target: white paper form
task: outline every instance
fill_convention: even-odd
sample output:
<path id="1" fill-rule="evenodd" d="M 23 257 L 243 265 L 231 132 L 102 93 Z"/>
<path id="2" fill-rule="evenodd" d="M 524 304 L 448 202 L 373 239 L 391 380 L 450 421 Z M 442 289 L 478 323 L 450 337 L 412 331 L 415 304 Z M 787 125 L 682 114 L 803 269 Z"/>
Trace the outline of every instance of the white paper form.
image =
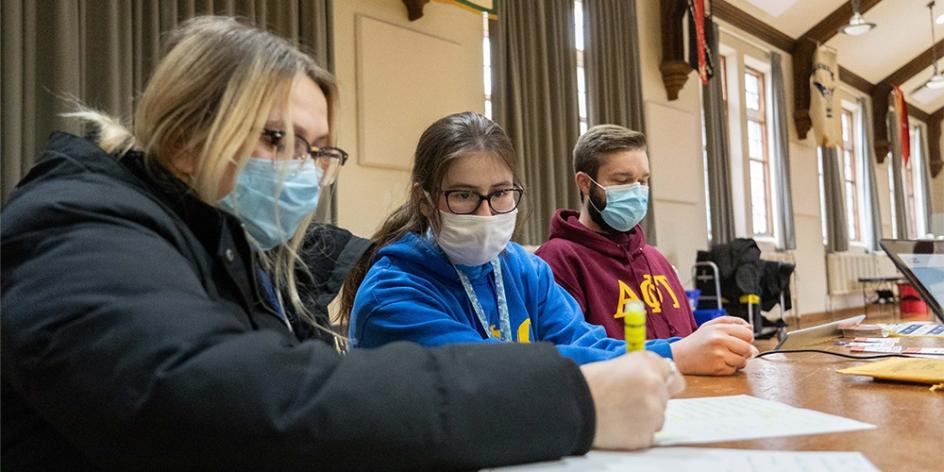
<path id="1" fill-rule="evenodd" d="M 780 402 L 766 400 L 747 395 L 724 396 L 669 400 L 663 430 L 655 434 L 655 444 L 661 446 L 718 442 L 773 437 L 802 435 L 872 429 L 874 425 L 842 417 L 791 406 Z"/>
<path id="2" fill-rule="evenodd" d="M 509 472 L 578 472 L 590 471 L 613 472 L 619 471 L 698 472 L 718 471 L 733 472 L 793 472 L 797 471 L 812 472 L 879 472 L 877 468 L 859 452 L 810 452 L 693 448 L 656 448 L 637 452 L 617 452 L 593 451 L 582 457 L 568 457 L 557 461 L 494 469 Z"/>

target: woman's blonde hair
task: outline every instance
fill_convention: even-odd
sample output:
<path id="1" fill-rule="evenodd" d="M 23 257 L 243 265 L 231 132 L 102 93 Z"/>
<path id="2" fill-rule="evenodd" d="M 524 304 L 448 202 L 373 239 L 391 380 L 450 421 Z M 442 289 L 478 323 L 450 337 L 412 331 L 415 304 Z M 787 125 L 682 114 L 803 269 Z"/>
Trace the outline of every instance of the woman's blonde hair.
<path id="1" fill-rule="evenodd" d="M 333 143 L 334 117 L 337 99 L 337 88 L 334 78 L 291 42 L 230 17 L 204 16 L 190 19 L 171 32 L 164 46 L 164 53 L 136 106 L 133 131 L 129 131 L 119 120 L 97 111 L 84 108 L 66 115 L 79 118 L 92 125 L 99 145 L 108 153 L 120 156 L 133 149 L 142 151 L 149 164 L 159 164 L 182 179 L 202 201 L 216 207 L 221 183 L 234 164 L 240 171 L 247 158 L 246 149 L 257 142 L 273 105 L 280 102 L 288 109 L 291 91 L 299 79 L 306 77 L 314 81 L 325 95 L 328 105 L 329 140 Z M 268 254 L 260 253 L 263 266 L 272 273 L 277 293 L 287 293 L 295 310 L 302 318 L 314 324 L 314 318 L 301 302 L 296 288 L 295 269 L 299 248 L 313 215 L 309 215 L 301 224 L 292 239 Z M 193 172 L 181 177 L 177 164 L 182 158 L 193 161 Z M 293 142 L 293 126 L 286 122 L 287 143 Z"/>

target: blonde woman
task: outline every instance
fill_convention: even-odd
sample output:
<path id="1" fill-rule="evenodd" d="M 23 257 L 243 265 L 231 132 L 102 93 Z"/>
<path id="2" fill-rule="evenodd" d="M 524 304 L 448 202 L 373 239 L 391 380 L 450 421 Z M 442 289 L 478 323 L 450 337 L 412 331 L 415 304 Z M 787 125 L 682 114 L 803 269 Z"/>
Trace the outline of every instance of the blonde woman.
<path id="1" fill-rule="evenodd" d="M 581 369 L 548 346 L 478 346 L 426 350 L 405 342 L 341 356 L 328 344 L 299 338 L 300 327 L 311 321 L 295 290 L 294 254 L 324 186 L 334 179 L 347 154 L 331 145 L 336 91 L 332 77 L 285 40 L 229 18 L 205 17 L 188 21 L 171 35 L 165 53 L 139 101 L 132 130 L 91 109 L 74 114 L 91 125 L 93 140 L 57 133 L 2 211 L 2 462 L 5 470 L 156 469 L 294 470 L 469 469 L 584 453 L 589 447 L 628 448 L 646 446 L 661 423 L 671 375 L 658 360 L 639 354 Z"/>

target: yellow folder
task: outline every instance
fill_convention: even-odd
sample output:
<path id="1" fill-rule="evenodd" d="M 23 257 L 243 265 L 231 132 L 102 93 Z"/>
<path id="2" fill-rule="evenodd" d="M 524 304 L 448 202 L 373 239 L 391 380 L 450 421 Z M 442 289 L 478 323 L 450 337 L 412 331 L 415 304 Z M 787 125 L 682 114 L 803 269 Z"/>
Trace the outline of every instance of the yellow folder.
<path id="1" fill-rule="evenodd" d="M 844 374 L 870 376 L 874 378 L 931 384 L 944 383 L 944 360 L 934 359 L 900 358 L 893 358 L 838 370 L 837 372 Z"/>

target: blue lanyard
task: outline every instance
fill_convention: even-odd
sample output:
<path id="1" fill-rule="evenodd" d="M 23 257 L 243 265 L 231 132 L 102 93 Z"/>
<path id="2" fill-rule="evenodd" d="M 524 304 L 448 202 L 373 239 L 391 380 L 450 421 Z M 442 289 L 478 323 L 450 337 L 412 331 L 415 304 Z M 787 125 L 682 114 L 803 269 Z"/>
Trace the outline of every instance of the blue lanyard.
<path id="1" fill-rule="evenodd" d="M 503 281 L 500 259 L 497 257 L 491 261 L 495 277 L 496 291 L 500 322 L 501 341 L 509 342 L 513 341 L 511 333 L 510 318 Z M 455 268 L 460 280 L 478 318 L 480 323 L 486 334 L 487 338 L 493 337 L 487 318 L 476 294 L 467 276 L 459 269 Z"/>

